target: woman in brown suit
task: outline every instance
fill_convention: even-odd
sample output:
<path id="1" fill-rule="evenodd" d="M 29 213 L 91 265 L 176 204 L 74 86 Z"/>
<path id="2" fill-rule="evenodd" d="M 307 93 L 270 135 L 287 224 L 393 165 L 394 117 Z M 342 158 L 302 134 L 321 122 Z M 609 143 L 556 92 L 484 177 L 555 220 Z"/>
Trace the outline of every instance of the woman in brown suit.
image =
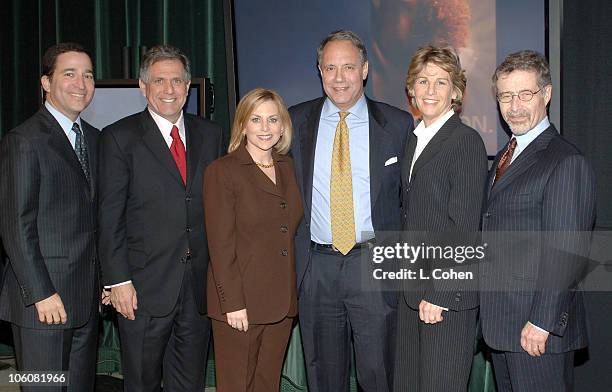
<path id="1" fill-rule="evenodd" d="M 215 161 L 207 168 L 204 178 L 204 199 L 207 234 L 211 259 L 208 272 L 208 313 L 212 320 L 218 392 L 266 392 L 279 390 L 280 374 L 293 320 L 297 313 L 297 302 L 294 251 L 294 236 L 303 212 L 298 188 L 294 177 L 293 162 L 286 154 L 290 147 L 292 132 L 291 120 L 281 97 L 275 91 L 258 88 L 245 95 L 238 104 L 227 155 Z"/>

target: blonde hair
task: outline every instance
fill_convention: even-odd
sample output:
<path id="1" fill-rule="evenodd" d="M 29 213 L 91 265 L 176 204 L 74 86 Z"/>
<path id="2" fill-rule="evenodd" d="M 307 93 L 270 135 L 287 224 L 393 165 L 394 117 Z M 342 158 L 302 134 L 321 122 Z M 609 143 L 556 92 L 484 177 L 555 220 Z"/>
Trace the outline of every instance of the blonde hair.
<path id="1" fill-rule="evenodd" d="M 292 124 L 291 119 L 285 104 L 281 96 L 274 90 L 262 88 L 257 88 L 252 90 L 242 97 L 237 107 L 235 116 L 232 127 L 228 151 L 230 153 L 236 150 L 242 143 L 246 137 L 243 132 L 246 122 L 255 109 L 261 104 L 265 102 L 274 102 L 278 109 L 283 131 L 282 137 L 274 147 L 277 152 L 281 154 L 286 154 L 290 149 L 292 137 Z"/>

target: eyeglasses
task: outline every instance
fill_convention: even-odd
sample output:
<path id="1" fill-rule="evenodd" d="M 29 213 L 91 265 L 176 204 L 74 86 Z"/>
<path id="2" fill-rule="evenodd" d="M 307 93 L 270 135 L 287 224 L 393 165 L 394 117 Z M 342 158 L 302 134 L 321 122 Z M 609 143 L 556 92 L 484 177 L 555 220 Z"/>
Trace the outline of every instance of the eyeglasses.
<path id="1" fill-rule="evenodd" d="M 523 90 L 517 93 L 505 92 L 497 95 L 497 100 L 501 103 L 509 103 L 513 100 L 514 96 L 518 96 L 519 100 L 526 102 L 531 101 L 534 95 L 540 92 L 543 89 L 541 88 L 535 92 L 528 90 Z"/>

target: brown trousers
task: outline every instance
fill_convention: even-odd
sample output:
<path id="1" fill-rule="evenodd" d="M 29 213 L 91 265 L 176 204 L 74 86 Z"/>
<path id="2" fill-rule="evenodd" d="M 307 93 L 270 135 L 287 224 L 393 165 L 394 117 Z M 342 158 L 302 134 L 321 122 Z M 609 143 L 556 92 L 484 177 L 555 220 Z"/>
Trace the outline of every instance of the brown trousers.
<path id="1" fill-rule="evenodd" d="M 255 325 L 249 325 L 248 331 L 242 332 L 232 328 L 227 323 L 212 319 L 216 373 L 216 392 L 267 392 L 279 390 L 280 379 L 283 362 L 294 318 L 285 318 L 279 322 L 273 324 Z"/>

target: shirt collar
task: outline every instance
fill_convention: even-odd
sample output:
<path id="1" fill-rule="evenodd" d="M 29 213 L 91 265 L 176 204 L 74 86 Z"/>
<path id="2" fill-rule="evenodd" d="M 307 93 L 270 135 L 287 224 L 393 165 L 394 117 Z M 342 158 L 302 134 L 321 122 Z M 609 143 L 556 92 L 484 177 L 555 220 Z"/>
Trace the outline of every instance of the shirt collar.
<path id="1" fill-rule="evenodd" d="M 172 143 L 172 136 L 170 135 L 172 132 L 172 128 L 175 124 L 179 130 L 179 135 L 185 144 L 186 143 L 185 134 L 185 123 L 183 115 L 183 111 L 181 111 L 181 114 L 178 119 L 175 123 L 173 123 L 164 118 L 149 108 L 148 107 L 149 112 L 153 118 L 157 127 L 166 141 L 168 143 Z"/>
<path id="2" fill-rule="evenodd" d="M 543 132 L 550 127 L 550 123 L 548 118 L 546 115 L 543 120 L 535 127 L 526 133 L 522 135 L 516 136 L 515 137 L 517 141 L 517 147 L 521 152 L 525 148 Z"/>
<path id="3" fill-rule="evenodd" d="M 364 94 L 363 94 L 354 105 L 346 111 L 350 113 L 360 120 L 364 120 L 368 118 L 367 102 Z M 322 110 L 321 117 L 326 118 L 330 118 L 337 119 L 338 115 L 338 112 L 343 111 L 338 108 L 329 98 L 326 98 Z"/>
<path id="4" fill-rule="evenodd" d="M 182 110 L 177 121 L 173 123 L 156 113 L 148 107 L 148 110 L 159 129 L 161 131 L 165 138 L 170 138 L 171 131 L 173 126 L 175 125 L 179 128 L 179 133 L 183 136 L 185 131 L 184 130 L 184 118 Z"/>
<path id="5" fill-rule="evenodd" d="M 72 128 L 74 123 L 77 123 L 82 130 L 81 119 L 79 115 L 75 121 L 73 121 L 54 107 L 49 101 L 45 101 L 45 106 L 50 113 L 56 120 L 60 125 L 63 131 L 68 135 Z"/>
<path id="6" fill-rule="evenodd" d="M 420 122 L 413 132 L 418 137 L 428 136 L 433 137 L 441 128 L 452 116 L 455 112 L 451 108 L 448 112 L 438 119 L 428 127 L 426 127 L 424 121 Z"/>

